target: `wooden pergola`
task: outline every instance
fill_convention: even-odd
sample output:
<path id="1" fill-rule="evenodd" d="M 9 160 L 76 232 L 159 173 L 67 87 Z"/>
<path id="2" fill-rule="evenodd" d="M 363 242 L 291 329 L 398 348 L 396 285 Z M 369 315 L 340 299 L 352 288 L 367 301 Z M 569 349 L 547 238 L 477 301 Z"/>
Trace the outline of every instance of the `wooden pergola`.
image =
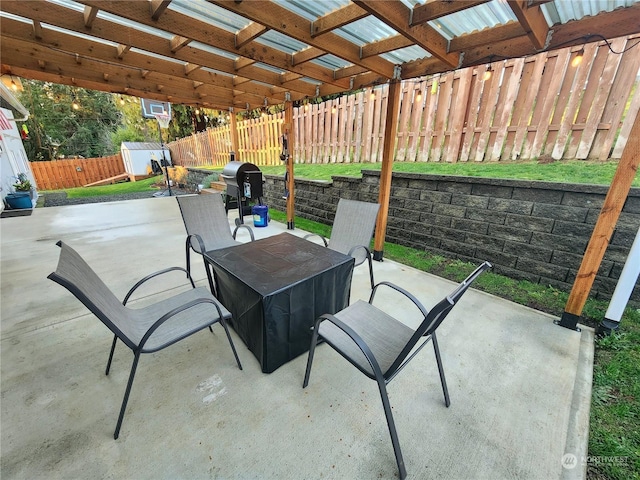
<path id="1" fill-rule="evenodd" d="M 553 0 L 162 0 L 115 1 L 111 0 L 4 0 L 0 3 L 1 67 L 2 74 L 181 104 L 236 111 L 278 104 L 285 104 L 285 131 L 290 130 L 294 102 L 386 83 L 390 84 L 379 199 L 380 207 L 374 248 L 377 259 L 381 259 L 385 236 L 401 80 L 409 79 L 570 46 L 640 33 L 640 0 L 621 0 L 617 9 L 605 1 Z M 640 126 L 637 118 L 569 299 L 562 324 L 575 328 L 640 160 L 638 149 Z M 293 158 L 289 161 L 288 223 L 293 227 Z"/>

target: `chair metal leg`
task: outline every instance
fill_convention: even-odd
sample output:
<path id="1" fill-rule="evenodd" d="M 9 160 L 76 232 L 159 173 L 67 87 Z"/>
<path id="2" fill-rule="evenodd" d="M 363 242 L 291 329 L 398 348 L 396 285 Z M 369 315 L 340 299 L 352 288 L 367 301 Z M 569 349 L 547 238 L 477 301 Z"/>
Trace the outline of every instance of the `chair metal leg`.
<path id="1" fill-rule="evenodd" d="M 407 474 L 400 446 L 390 405 L 386 388 L 386 384 L 383 378 L 376 378 L 378 385 L 389 430 L 401 480 L 405 479 Z"/>
<path id="2" fill-rule="evenodd" d="M 186 245 L 186 269 L 189 276 L 190 276 L 190 240 L 191 239 L 187 238 Z"/>
<path id="3" fill-rule="evenodd" d="M 443 367 L 440 354 L 437 340 L 435 332 L 431 336 L 433 345 L 440 378 L 444 396 L 445 398 L 445 403 L 446 407 L 450 407 L 450 399 L 447 386 Z"/>
<path id="4" fill-rule="evenodd" d="M 367 257 L 369 266 L 370 274 L 370 279 L 371 285 L 372 291 L 375 285 L 374 280 L 374 279 L 372 263 L 372 259 L 370 254 L 368 254 Z"/>
<path id="5" fill-rule="evenodd" d="M 117 340 L 117 336 L 115 334 L 114 337 L 112 344 L 108 361 L 106 368 L 105 375 L 108 375 L 110 371 L 110 367 L 111 365 L 114 352 Z"/>
<path id="6" fill-rule="evenodd" d="M 225 321 L 222 319 L 220 319 L 220 323 L 221 323 L 224 329 L 231 347 L 235 358 L 239 368 L 241 370 L 243 369 L 238 356 L 233 342 L 229 331 Z"/>
<path id="7" fill-rule="evenodd" d="M 320 325 L 316 324 L 312 337 L 309 353 L 306 370 L 304 379 L 303 384 L 303 388 L 307 387 L 310 375 L 314 354 L 318 339 L 318 330 Z"/>
<path id="8" fill-rule="evenodd" d="M 139 351 L 134 352 L 134 358 L 129 378 L 120 411 L 118 420 L 114 434 L 114 439 L 118 438 L 129 396 L 133 382 L 136 370 L 140 355 Z"/>

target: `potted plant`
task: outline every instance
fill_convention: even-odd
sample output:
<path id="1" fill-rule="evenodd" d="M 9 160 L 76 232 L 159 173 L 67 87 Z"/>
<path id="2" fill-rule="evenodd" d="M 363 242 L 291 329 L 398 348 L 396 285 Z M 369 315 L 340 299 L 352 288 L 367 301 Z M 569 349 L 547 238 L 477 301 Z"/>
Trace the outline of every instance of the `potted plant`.
<path id="1" fill-rule="evenodd" d="M 13 185 L 14 189 L 18 192 L 31 192 L 32 188 L 32 185 L 26 174 L 20 172 L 17 177 L 17 182 Z"/>
<path id="2" fill-rule="evenodd" d="M 16 193 L 9 193 L 5 198 L 9 206 L 14 209 L 21 209 L 32 208 L 32 185 L 26 174 L 20 173 L 17 177 L 17 182 L 13 184 Z"/>

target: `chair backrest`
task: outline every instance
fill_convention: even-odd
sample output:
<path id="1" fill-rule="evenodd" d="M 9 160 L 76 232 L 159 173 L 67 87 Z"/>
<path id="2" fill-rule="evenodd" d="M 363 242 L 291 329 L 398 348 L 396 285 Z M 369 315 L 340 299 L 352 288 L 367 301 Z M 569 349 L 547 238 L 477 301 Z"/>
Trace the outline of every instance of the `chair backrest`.
<path id="1" fill-rule="evenodd" d="M 405 359 L 421 338 L 433 334 L 475 280 L 485 271 L 493 267 L 491 264 L 485 261 L 479 266 L 448 295 L 433 307 L 431 309 L 416 330 L 408 342 L 385 375 L 389 372 L 393 372 L 402 365 Z"/>
<path id="2" fill-rule="evenodd" d="M 234 239 L 230 229 L 221 194 L 200 194 L 200 195 L 178 196 L 176 198 L 179 205 L 185 227 L 188 235 L 198 234 L 202 238 L 206 251 L 214 250 L 235 245 L 239 243 Z M 194 250 L 201 253 L 199 243 L 192 240 L 192 246 Z"/>
<path id="3" fill-rule="evenodd" d="M 61 249 L 58 264 L 55 272 L 51 273 L 48 278 L 65 287 L 116 335 L 131 348 L 135 348 L 134 342 L 130 340 L 133 331 L 131 327 L 134 323 L 131 319 L 130 310 L 124 306 L 79 254 L 73 249 L 61 241 L 56 243 Z"/>
<path id="4" fill-rule="evenodd" d="M 342 253 L 346 255 L 350 254 L 351 249 L 356 246 L 362 246 L 369 247 L 373 234 L 379 208 L 379 204 L 344 199 L 340 199 L 338 203 L 337 209 L 328 246 L 331 249 Z M 357 249 L 351 254 L 354 256 L 356 265 L 362 263 L 366 258 L 366 253 L 361 249 Z"/>

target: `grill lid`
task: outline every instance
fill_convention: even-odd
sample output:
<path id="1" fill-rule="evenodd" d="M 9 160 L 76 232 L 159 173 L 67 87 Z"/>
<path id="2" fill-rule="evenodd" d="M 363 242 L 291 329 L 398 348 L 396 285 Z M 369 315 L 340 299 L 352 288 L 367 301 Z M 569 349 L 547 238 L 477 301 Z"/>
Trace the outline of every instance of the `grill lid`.
<path id="1" fill-rule="evenodd" d="M 246 175 L 249 172 L 261 172 L 261 170 L 254 164 L 247 162 L 231 161 L 223 168 L 222 177 L 227 184 L 237 187 L 243 183 Z"/>

